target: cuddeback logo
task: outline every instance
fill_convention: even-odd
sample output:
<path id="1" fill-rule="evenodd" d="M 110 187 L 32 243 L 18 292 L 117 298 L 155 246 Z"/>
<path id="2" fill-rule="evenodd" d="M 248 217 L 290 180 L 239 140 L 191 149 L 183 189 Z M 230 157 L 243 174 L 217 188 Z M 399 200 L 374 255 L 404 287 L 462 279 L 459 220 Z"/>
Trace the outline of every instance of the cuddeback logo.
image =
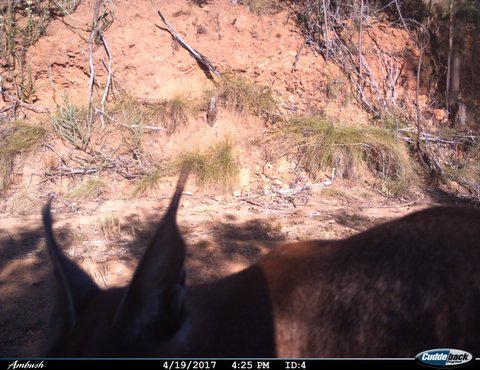
<path id="1" fill-rule="evenodd" d="M 428 366 L 437 367 L 453 367 L 465 365 L 469 363 L 474 360 L 473 355 L 465 351 L 453 349 L 434 349 L 426 351 L 420 353 L 415 357 L 417 361 L 424 365 Z"/>

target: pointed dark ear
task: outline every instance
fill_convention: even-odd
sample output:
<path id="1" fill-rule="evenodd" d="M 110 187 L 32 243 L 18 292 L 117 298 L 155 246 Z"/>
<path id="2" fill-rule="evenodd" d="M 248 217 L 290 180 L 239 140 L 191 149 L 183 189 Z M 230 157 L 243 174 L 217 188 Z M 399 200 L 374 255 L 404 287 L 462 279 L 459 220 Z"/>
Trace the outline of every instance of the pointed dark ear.
<path id="1" fill-rule="evenodd" d="M 56 290 L 54 300 L 53 312 L 51 316 L 53 333 L 67 332 L 75 326 L 78 312 L 85 303 L 99 288 L 81 268 L 63 254 L 58 245 L 55 238 L 52 227 L 52 221 L 50 209 L 51 205 L 50 201 L 43 207 L 43 219 L 46 237 L 47 248 L 54 267 L 54 271 Z"/>
<path id="2" fill-rule="evenodd" d="M 185 256 L 185 244 L 176 222 L 176 215 L 180 200 L 188 175 L 188 169 L 183 169 L 179 178 L 176 189 L 168 209 L 160 223 L 152 240 L 146 250 L 136 270 L 115 317 L 115 327 L 123 331 L 132 342 L 138 341 L 139 337 L 146 339 L 150 336 L 161 336 L 168 337 L 177 329 L 183 318 L 183 298 L 185 287 L 185 272 L 184 268 Z"/>

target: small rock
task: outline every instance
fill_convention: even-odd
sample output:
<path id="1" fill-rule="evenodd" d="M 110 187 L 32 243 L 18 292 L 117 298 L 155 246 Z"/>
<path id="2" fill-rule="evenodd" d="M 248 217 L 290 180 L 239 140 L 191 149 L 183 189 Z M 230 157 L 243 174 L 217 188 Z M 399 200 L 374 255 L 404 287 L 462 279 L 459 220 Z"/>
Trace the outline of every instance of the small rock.
<path id="1" fill-rule="evenodd" d="M 290 170 L 291 166 L 287 159 L 284 157 L 283 157 L 279 159 L 277 163 L 277 168 L 279 173 L 286 172 L 287 172 Z"/>
<path id="2" fill-rule="evenodd" d="M 446 118 L 446 112 L 444 110 L 440 109 L 435 109 L 433 112 L 434 118 L 436 121 L 441 122 Z"/>
<path id="3" fill-rule="evenodd" d="M 241 168 L 239 174 L 239 183 L 240 187 L 248 187 L 250 184 L 250 176 L 249 172 L 247 168 Z"/>

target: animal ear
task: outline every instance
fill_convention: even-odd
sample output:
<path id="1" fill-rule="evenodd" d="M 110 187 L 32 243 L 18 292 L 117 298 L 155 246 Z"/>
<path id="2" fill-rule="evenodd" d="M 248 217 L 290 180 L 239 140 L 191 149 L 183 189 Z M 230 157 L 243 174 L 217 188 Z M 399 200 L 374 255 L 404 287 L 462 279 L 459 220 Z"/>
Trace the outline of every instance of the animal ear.
<path id="1" fill-rule="evenodd" d="M 99 288 L 84 271 L 71 260 L 64 255 L 57 244 L 52 228 L 51 205 L 49 201 L 43 209 L 43 220 L 46 236 L 46 240 L 47 248 L 54 268 L 55 286 L 56 284 L 53 311 L 51 317 L 51 326 L 54 333 L 67 333 L 75 326 L 78 313 L 89 298 L 97 292 Z"/>
<path id="2" fill-rule="evenodd" d="M 183 169 L 179 178 L 175 192 L 168 209 L 158 227 L 155 234 L 137 268 L 118 309 L 114 322 L 115 327 L 124 333 L 134 345 L 134 341 L 149 335 L 156 336 L 169 336 L 177 329 L 183 318 L 183 306 L 185 286 L 185 244 L 176 222 L 176 215 L 180 200 L 188 175 L 188 169 Z"/>

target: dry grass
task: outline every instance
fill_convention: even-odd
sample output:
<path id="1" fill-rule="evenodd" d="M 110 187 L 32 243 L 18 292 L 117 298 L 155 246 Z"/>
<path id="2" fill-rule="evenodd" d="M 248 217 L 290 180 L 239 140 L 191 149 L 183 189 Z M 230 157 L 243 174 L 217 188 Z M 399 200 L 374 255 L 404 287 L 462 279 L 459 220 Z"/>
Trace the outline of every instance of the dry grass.
<path id="1" fill-rule="evenodd" d="M 8 187 L 10 183 L 10 177 L 15 156 L 19 154 L 33 149 L 42 139 L 45 135 L 46 131 L 42 127 L 29 125 L 23 122 L 19 122 L 5 129 L 0 130 L 0 193 L 4 192 Z"/>
<path id="2" fill-rule="evenodd" d="M 238 165 L 234 157 L 232 144 L 229 140 L 225 140 L 214 145 L 204 152 L 198 151 L 192 151 L 181 154 L 178 160 L 179 167 L 187 166 L 191 168 L 196 177 L 199 186 L 221 192 L 231 192 L 237 183 L 239 170 Z"/>
<path id="3" fill-rule="evenodd" d="M 243 3 L 251 12 L 258 15 L 263 14 L 273 14 L 280 11 L 282 9 L 281 5 L 279 1 L 271 0 L 244 0 Z"/>
<path id="4" fill-rule="evenodd" d="M 152 172 L 146 175 L 136 182 L 132 194 L 132 196 L 142 195 L 151 190 L 156 188 L 160 180 L 165 173 L 165 171 L 161 169 L 157 169 Z"/>
<path id="5" fill-rule="evenodd" d="M 259 116 L 271 121 L 277 116 L 277 105 L 270 88 L 262 86 L 256 86 L 244 80 L 226 75 L 220 82 L 216 91 L 217 101 L 224 104 L 228 108 L 234 110 L 238 115 L 248 113 Z"/>
<path id="6" fill-rule="evenodd" d="M 164 114 L 167 136 L 173 134 L 179 127 L 184 125 L 188 123 L 189 116 L 191 112 L 190 106 L 195 106 L 192 104 L 182 96 L 178 95 L 169 100 L 165 102 L 165 116 Z"/>
<path id="7" fill-rule="evenodd" d="M 164 102 L 152 103 L 145 103 L 128 95 L 124 95 L 122 98 L 111 103 L 107 108 L 109 115 L 117 121 L 129 126 L 143 125 L 156 126 L 161 126 L 161 122 L 164 114 Z"/>
<path id="8" fill-rule="evenodd" d="M 102 181 L 98 179 L 94 178 L 95 179 L 87 179 L 83 181 L 79 184 L 71 189 L 66 195 L 66 198 L 72 200 L 95 198 L 100 196 L 106 193 L 109 189 L 107 185 Z"/>
<path id="9" fill-rule="evenodd" d="M 157 102 L 142 102 L 129 96 L 125 96 L 120 100 L 110 105 L 108 110 L 111 117 L 127 126 L 139 126 L 146 125 L 156 127 L 164 127 L 168 135 L 172 134 L 180 127 L 188 123 L 190 115 L 194 114 L 197 108 L 198 104 L 190 101 L 182 95 L 176 95 L 170 99 Z"/>
<path id="10" fill-rule="evenodd" d="M 33 196 L 31 190 L 27 189 L 21 189 L 16 191 L 14 195 L 8 199 L 6 209 L 8 213 L 12 213 L 18 215 L 29 215 L 32 213 L 32 209 L 39 209 L 41 206 L 41 201 Z"/>
<path id="11" fill-rule="evenodd" d="M 444 167 L 444 171 L 443 180 L 447 182 L 454 181 L 467 191 L 470 195 L 475 197 L 480 200 L 480 142 L 464 149 L 464 154 L 460 160 L 455 154 L 455 159 L 451 159 Z"/>
<path id="12" fill-rule="evenodd" d="M 401 143 L 397 143 L 389 130 L 368 127 L 336 126 L 320 117 L 293 117 L 283 126 L 282 135 L 290 141 L 297 150 L 302 167 L 313 177 L 317 177 L 325 170 L 335 168 L 339 177 L 357 179 L 374 179 L 375 186 L 388 195 L 396 196 L 407 193 L 416 181 L 415 163 L 411 159 L 405 146 Z"/>
<path id="13" fill-rule="evenodd" d="M 105 239 L 109 241 L 115 241 L 120 239 L 122 234 L 121 225 L 117 214 L 112 213 L 101 217 L 99 220 L 100 228 Z"/>

